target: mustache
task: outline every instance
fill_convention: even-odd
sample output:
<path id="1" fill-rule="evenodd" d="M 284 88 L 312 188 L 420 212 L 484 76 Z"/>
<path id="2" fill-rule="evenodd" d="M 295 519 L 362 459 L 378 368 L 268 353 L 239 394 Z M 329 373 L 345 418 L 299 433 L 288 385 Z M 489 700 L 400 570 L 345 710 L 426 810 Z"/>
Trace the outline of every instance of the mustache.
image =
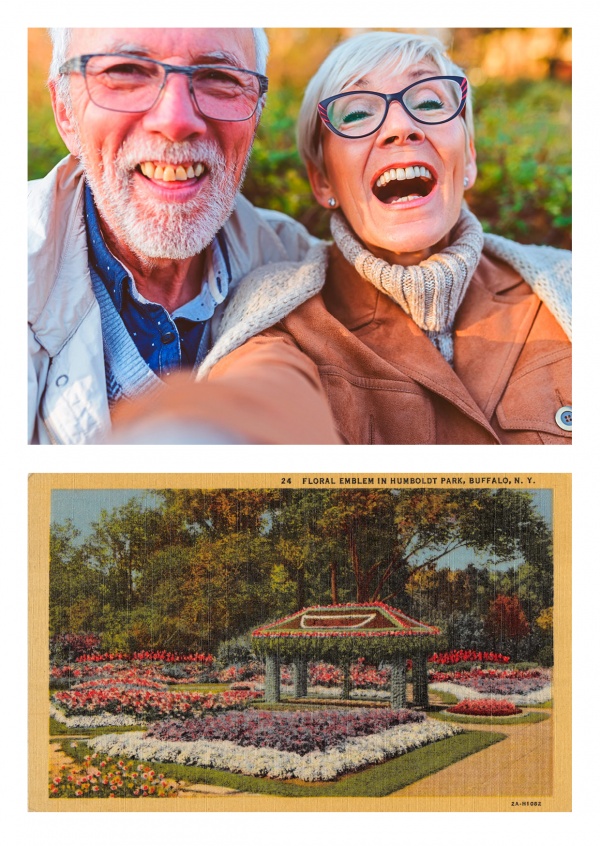
<path id="1" fill-rule="evenodd" d="M 115 167 L 123 173 L 133 171 L 143 161 L 164 161 L 177 165 L 191 162 L 201 162 L 210 170 L 224 170 L 226 166 L 226 160 L 216 143 L 204 140 L 175 142 L 158 139 L 151 142 L 130 140 L 125 139 L 115 158 Z"/>

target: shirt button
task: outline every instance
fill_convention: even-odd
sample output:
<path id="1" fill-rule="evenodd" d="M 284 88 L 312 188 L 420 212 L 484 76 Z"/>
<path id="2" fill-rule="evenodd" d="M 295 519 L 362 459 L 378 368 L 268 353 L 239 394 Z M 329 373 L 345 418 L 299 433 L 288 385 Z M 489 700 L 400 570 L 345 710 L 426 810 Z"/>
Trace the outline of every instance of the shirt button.
<path id="1" fill-rule="evenodd" d="M 555 421 L 560 428 L 566 431 L 572 431 L 572 406 L 563 406 L 556 412 Z"/>
<path id="2" fill-rule="evenodd" d="M 165 345 L 172 343 L 175 339 L 175 333 L 171 332 L 166 332 L 161 338 L 162 343 Z"/>

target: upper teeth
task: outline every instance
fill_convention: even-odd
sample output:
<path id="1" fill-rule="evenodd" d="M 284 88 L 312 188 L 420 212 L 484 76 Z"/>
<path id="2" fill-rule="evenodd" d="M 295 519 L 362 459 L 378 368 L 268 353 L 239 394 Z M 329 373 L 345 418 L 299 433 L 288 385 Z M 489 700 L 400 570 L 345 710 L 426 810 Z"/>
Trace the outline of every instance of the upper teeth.
<path id="1" fill-rule="evenodd" d="M 199 177 L 205 170 L 204 165 L 200 163 L 192 164 L 187 166 L 179 165 L 156 165 L 152 162 L 148 161 L 140 164 L 141 171 L 146 177 L 157 180 L 168 181 L 185 181 L 190 178 Z"/>
<path id="2" fill-rule="evenodd" d="M 432 176 L 429 170 L 423 166 L 411 166 L 413 167 L 401 168 L 391 168 L 380 175 L 376 182 L 376 186 L 380 187 L 392 180 L 400 180 L 411 179 L 417 177 L 424 177 L 432 180 Z"/>

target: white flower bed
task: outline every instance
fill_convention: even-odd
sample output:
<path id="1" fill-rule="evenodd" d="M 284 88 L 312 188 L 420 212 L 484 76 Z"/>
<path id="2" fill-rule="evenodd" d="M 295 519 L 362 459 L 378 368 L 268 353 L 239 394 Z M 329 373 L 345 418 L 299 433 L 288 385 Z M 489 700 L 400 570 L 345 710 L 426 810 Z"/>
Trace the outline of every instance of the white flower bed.
<path id="1" fill-rule="evenodd" d="M 468 699 L 492 699 L 508 701 L 519 706 L 535 705 L 544 703 L 551 699 L 552 695 L 552 685 L 549 684 L 544 687 L 526 694 L 513 694 L 509 695 L 485 692 L 480 692 L 468 686 L 449 682 L 434 682 L 430 684 L 431 689 L 447 693 L 456 696 L 459 700 Z"/>
<path id="2" fill-rule="evenodd" d="M 50 716 L 67 727 L 72 728 L 96 728 L 108 726 L 122 726 L 139 725 L 140 720 L 130 715 L 123 714 L 117 715 L 105 712 L 95 715 L 78 715 L 69 717 L 61 710 L 54 705 L 50 704 Z"/>
<path id="3" fill-rule="evenodd" d="M 214 768 L 248 775 L 283 779 L 296 778 L 309 782 L 333 780 L 341 773 L 353 771 L 365 765 L 380 763 L 436 741 L 461 733 L 462 729 L 449 723 L 427 720 L 421 723 L 414 723 L 395 727 L 375 735 L 350 739 L 341 746 L 324 752 L 316 751 L 305 755 L 266 748 L 242 747 L 230 741 L 168 741 L 146 738 L 139 732 L 105 735 L 88 740 L 89 745 L 99 752 L 118 757 Z"/>
<path id="4" fill-rule="evenodd" d="M 365 700 L 390 700 L 390 692 L 383 690 L 361 689 L 352 689 L 350 693 L 350 699 Z M 312 697 L 338 699 L 342 699 L 342 687 L 310 686 L 307 689 L 307 696 Z M 281 685 L 281 693 L 289 696 L 293 696 L 293 686 L 289 685 Z"/>

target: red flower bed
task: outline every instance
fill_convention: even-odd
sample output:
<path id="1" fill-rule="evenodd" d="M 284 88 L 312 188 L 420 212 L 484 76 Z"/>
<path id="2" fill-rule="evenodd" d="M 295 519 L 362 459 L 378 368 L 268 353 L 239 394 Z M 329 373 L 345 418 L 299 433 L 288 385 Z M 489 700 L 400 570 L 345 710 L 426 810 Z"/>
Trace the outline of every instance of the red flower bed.
<path id="1" fill-rule="evenodd" d="M 504 700 L 480 699 L 478 700 L 464 700 L 453 706 L 446 708 L 448 712 L 457 714 L 490 717 L 511 716 L 521 713 L 521 709 L 517 707 L 512 703 Z"/>
<path id="2" fill-rule="evenodd" d="M 465 650 L 461 649 L 442 653 L 434 653 L 428 660 L 429 663 L 445 665 L 450 665 L 462 662 L 473 661 L 504 664 L 510 662 L 510 656 L 499 653 L 483 651 Z"/>
<path id="3" fill-rule="evenodd" d="M 210 666 L 214 663 L 214 658 L 211 654 L 197 653 L 189 654 L 173 653 L 163 650 L 161 651 L 143 651 L 131 653 L 118 652 L 114 653 L 110 652 L 104 653 L 93 653 L 82 655 L 75 660 L 78 662 L 95 662 L 114 661 L 118 660 L 125 661 L 161 661 L 169 663 L 176 663 L 195 662 Z"/>

